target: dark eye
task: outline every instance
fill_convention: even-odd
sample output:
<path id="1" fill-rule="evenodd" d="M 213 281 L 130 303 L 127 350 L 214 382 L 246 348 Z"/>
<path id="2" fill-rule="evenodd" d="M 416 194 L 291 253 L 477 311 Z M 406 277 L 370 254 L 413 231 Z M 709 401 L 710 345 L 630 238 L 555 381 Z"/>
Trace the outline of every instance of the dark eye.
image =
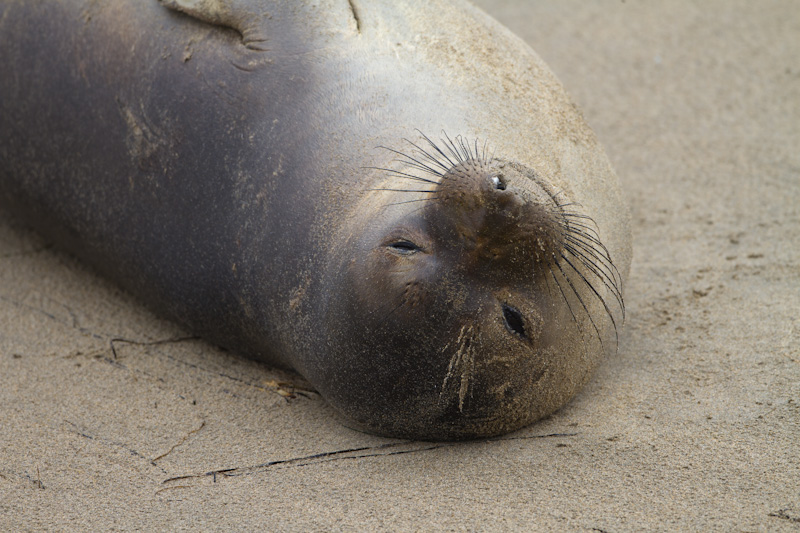
<path id="1" fill-rule="evenodd" d="M 407 240 L 399 240 L 390 244 L 389 248 L 396 253 L 403 255 L 410 255 L 415 253 L 421 250 L 421 248 L 412 242 Z"/>
<path id="2" fill-rule="evenodd" d="M 503 316 L 506 328 L 511 332 L 525 338 L 526 334 L 524 327 L 524 321 L 520 312 L 516 309 L 504 303 L 502 307 Z"/>

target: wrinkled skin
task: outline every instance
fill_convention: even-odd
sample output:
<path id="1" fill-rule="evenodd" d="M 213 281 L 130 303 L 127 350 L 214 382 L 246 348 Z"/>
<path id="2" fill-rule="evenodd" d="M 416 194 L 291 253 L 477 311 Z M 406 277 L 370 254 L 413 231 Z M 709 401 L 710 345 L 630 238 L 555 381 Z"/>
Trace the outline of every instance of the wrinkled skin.
<path id="1" fill-rule="evenodd" d="M 512 431 L 559 408 L 586 382 L 603 353 L 613 350 L 623 311 L 621 292 L 630 262 L 628 216 L 613 172 L 596 140 L 550 72 L 527 46 L 474 7 L 456 2 L 404 4 L 373 2 L 269 3 L 240 0 L 157 0 L 36 2 L 0 1 L 0 59 L 11 74 L 0 79 L 0 203 L 160 311 L 213 342 L 303 374 L 351 425 L 380 434 L 429 439 L 473 438 Z"/>

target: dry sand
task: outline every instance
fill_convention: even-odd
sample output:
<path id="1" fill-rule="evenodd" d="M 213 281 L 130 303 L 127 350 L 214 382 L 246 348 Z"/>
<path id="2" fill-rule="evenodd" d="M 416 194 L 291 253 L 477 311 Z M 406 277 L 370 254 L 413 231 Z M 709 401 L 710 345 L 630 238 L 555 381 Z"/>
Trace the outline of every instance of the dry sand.
<path id="1" fill-rule="evenodd" d="M 0 213 L 0 530 L 218 529 L 313 530 L 385 529 L 634 531 L 642 530 L 800 531 L 800 11 L 796 2 L 543 2 L 482 0 L 479 4 L 527 40 L 561 78 L 598 134 L 622 180 L 633 210 L 635 258 L 626 296 L 629 316 L 617 355 L 607 360 L 585 391 L 555 415 L 518 433 L 484 442 L 436 444 L 378 438 L 344 428 L 323 401 L 312 392 L 287 400 L 270 382 L 286 379 L 270 369 L 214 348 L 155 317 L 132 299 Z"/>

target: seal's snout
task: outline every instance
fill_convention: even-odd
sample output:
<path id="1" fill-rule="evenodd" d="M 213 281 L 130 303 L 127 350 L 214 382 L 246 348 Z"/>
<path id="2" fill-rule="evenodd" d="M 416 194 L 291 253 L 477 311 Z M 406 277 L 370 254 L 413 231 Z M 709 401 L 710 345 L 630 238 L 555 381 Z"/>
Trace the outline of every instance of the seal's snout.
<path id="1" fill-rule="evenodd" d="M 562 242 L 562 229 L 556 207 L 551 197 L 509 163 L 487 161 L 480 158 L 472 158 L 459 162 L 444 173 L 426 208 L 425 216 L 431 233 L 443 247 L 461 256 L 459 264 L 476 276 L 501 276 L 507 279 L 531 278 L 537 268 L 553 258 Z"/>

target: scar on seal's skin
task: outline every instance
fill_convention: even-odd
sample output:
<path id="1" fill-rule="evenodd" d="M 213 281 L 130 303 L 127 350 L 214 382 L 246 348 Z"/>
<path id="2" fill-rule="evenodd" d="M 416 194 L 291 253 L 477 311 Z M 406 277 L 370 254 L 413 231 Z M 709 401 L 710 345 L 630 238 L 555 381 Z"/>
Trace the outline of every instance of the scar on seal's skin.
<path id="1" fill-rule="evenodd" d="M 475 361 L 474 346 L 476 340 L 473 336 L 474 326 L 468 325 L 463 325 L 457 339 L 454 352 L 450 360 L 447 371 L 441 386 L 440 399 L 442 399 L 448 390 L 448 381 L 456 377 L 460 377 L 460 384 L 457 390 L 459 412 L 463 410 L 464 401 L 469 391 L 470 381 L 474 368 Z M 442 352 L 446 352 L 450 345 L 448 344 L 443 347 Z"/>

